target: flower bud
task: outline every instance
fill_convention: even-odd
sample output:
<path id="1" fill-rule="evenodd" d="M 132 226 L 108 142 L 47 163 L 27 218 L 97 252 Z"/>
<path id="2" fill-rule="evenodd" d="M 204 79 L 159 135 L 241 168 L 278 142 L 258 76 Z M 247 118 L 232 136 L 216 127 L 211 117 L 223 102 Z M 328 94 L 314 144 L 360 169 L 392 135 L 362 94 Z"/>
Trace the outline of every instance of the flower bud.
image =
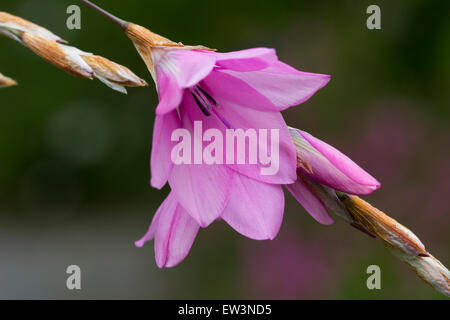
<path id="1" fill-rule="evenodd" d="M 147 86 L 146 81 L 142 79 L 137 76 L 130 70 L 124 66 L 111 61 L 103 57 L 95 55 L 82 53 L 80 55 L 83 60 L 90 66 L 93 71 L 95 76 L 100 80 L 113 89 L 121 92 L 126 93 L 124 86 L 134 87 L 138 87 Z"/>
<path id="2" fill-rule="evenodd" d="M 62 45 L 52 40 L 49 40 L 33 33 L 23 32 L 20 37 L 24 45 L 41 57 L 57 67 L 69 73 L 79 77 L 92 79 L 94 73 L 90 66 L 79 56 L 81 51 L 73 47 Z"/>

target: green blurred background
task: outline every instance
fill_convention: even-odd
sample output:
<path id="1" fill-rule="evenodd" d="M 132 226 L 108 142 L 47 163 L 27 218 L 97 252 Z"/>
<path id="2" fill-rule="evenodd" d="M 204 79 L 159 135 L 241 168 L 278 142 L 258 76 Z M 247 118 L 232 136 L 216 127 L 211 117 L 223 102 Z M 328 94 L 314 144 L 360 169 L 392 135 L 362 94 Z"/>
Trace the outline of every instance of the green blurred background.
<path id="1" fill-rule="evenodd" d="M 127 96 L 114 92 L 99 82 L 74 78 L 48 64 L 18 43 L 4 37 L 0 38 L 0 72 L 17 80 L 21 85 L 0 91 L 0 298 L 90 298 L 196 299 L 201 298 L 251 299 L 437 299 L 444 298 L 424 283 L 405 265 L 395 259 L 381 244 L 339 221 L 328 227 L 317 224 L 290 195 L 286 194 L 285 220 L 276 240 L 259 242 L 246 239 L 220 221 L 201 231 L 187 259 L 174 269 L 159 270 L 155 265 L 152 242 L 138 250 L 133 244 L 146 230 L 156 209 L 169 191 L 149 188 L 149 154 L 157 96 L 150 76 L 131 43 L 120 29 L 82 4 L 82 29 L 73 31 L 66 29 L 66 8 L 78 1 L 52 0 L 1 0 L 0 10 L 23 17 L 48 28 L 80 49 L 102 55 L 127 66 L 150 83 L 148 88 L 130 89 Z M 173 40 L 189 44 L 202 44 L 225 51 L 261 46 L 276 48 L 280 59 L 303 71 L 331 74 L 332 81 L 307 102 L 283 113 L 289 124 L 307 131 L 337 147 L 382 182 L 382 188 L 368 198 L 370 202 L 411 228 L 423 241 L 429 250 L 446 264 L 450 265 L 450 107 L 450 2 L 422 0 L 394 1 L 207 1 L 182 1 L 97 0 L 98 4 L 123 18 L 145 26 Z M 66 290 L 66 266 L 78 264 L 82 271 L 82 291 Z M 380 265 L 382 273 L 382 289 L 371 291 L 366 288 L 366 268 L 372 264 Z M 371 3 L 381 6 L 382 30 L 368 30 L 366 9 Z"/>

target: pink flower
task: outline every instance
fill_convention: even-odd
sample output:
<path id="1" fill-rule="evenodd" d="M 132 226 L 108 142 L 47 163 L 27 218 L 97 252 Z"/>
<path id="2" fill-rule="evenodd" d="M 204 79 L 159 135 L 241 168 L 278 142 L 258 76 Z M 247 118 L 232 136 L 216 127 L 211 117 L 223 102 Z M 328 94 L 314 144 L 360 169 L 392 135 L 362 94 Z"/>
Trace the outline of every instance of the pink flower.
<path id="1" fill-rule="evenodd" d="M 154 238 L 157 264 L 161 267 L 170 267 L 181 261 L 188 253 L 199 227 L 206 227 L 218 218 L 222 219 L 243 235 L 253 239 L 274 239 L 280 227 L 284 209 L 284 197 L 282 185 L 295 183 L 297 176 L 296 151 L 288 128 L 280 111 L 305 101 L 329 81 L 330 76 L 301 72 L 279 61 L 273 49 L 259 48 L 227 53 L 219 53 L 203 50 L 164 47 L 151 49 L 159 100 L 156 112 L 151 159 L 152 187 L 162 188 L 168 180 L 172 192 L 161 206 L 154 218 L 148 233 L 136 244 L 141 247 L 144 242 Z M 261 175 L 261 164 L 174 164 L 171 158 L 171 152 L 176 143 L 170 140 L 175 129 L 183 128 L 194 134 L 194 121 L 201 121 L 204 129 L 218 129 L 225 137 L 227 129 L 277 129 L 279 133 L 279 171 L 272 175 Z"/>
<path id="2" fill-rule="evenodd" d="M 284 195 L 281 185 L 286 185 L 312 216 L 322 223 L 328 224 L 332 222 L 325 208 L 325 203 L 330 208 L 337 207 L 336 194 L 332 188 L 364 195 L 374 190 L 380 185 L 349 159 L 331 147 L 305 133 L 292 131 L 287 126 L 280 111 L 304 102 L 330 81 L 328 75 L 301 72 L 279 61 L 273 49 L 258 48 L 226 53 L 219 53 L 201 46 L 187 46 L 171 41 L 137 25 L 119 22 L 143 58 L 157 86 L 159 101 L 156 111 L 151 159 L 151 186 L 161 188 L 168 182 L 172 191 L 156 212 L 148 232 L 135 244 L 140 247 L 147 241 L 154 239 L 156 260 L 159 267 L 173 267 L 186 257 L 200 227 L 205 228 L 218 219 L 222 219 L 244 236 L 257 240 L 272 239 L 277 235 L 282 221 L 284 208 Z M 277 156 L 278 166 L 272 174 L 261 174 L 265 165 L 261 163 L 236 163 L 227 161 L 227 155 L 215 153 L 216 162 L 204 163 L 195 154 L 193 163 L 182 162 L 174 164 L 172 151 L 177 150 L 178 142 L 173 141 L 173 133 L 181 129 L 195 140 L 181 153 L 186 154 L 196 153 L 196 146 L 208 148 L 217 137 L 206 139 L 197 132 L 210 129 L 224 137 L 230 129 L 245 131 L 252 129 L 275 130 L 278 134 L 270 137 L 270 143 L 277 142 Z M 250 147 L 246 148 L 230 160 L 243 156 L 248 160 L 251 156 Z M 257 140 L 259 152 L 262 146 Z"/>
<path id="3" fill-rule="evenodd" d="M 222 219 L 243 235 L 253 239 L 274 239 L 280 227 L 284 209 L 284 197 L 282 185 L 286 185 L 293 194 L 318 221 L 327 224 L 332 222 L 325 208 L 336 209 L 336 213 L 345 217 L 348 213 L 340 206 L 335 189 L 362 194 L 369 193 L 379 187 L 379 183 L 338 151 L 304 132 L 288 129 L 280 111 L 306 101 L 318 90 L 328 83 L 330 76 L 301 72 L 279 61 L 273 49 L 259 48 L 227 53 L 217 53 L 203 46 L 186 46 L 163 37 L 141 26 L 121 20 L 88 1 L 83 1 L 120 26 L 132 41 L 148 68 L 157 86 L 159 98 L 156 114 L 151 158 L 152 186 L 161 189 L 168 180 L 171 191 L 156 213 L 148 231 L 135 245 L 142 247 L 146 241 L 154 239 L 156 260 L 159 267 L 173 267 L 186 257 L 200 227 L 204 228 L 217 219 Z M 270 137 L 271 145 L 276 140 L 278 168 L 271 175 L 262 175 L 263 163 L 236 164 L 227 161 L 214 149 L 216 162 L 204 164 L 194 157 L 194 164 L 182 163 L 174 164 L 172 153 L 177 147 L 172 140 L 173 133 L 180 129 L 195 137 L 192 145 L 183 150 L 183 155 L 205 144 L 205 136 L 196 137 L 197 123 L 206 129 L 212 129 L 226 137 L 227 129 L 259 129 L 266 130 L 266 142 L 268 142 L 267 131 L 274 129 L 278 134 Z M 233 158 L 251 157 L 250 146 L 236 154 L 233 150 Z M 258 151 L 261 156 L 261 140 L 257 139 Z M 274 151 L 271 147 L 270 157 Z"/>
<path id="4" fill-rule="evenodd" d="M 157 211 L 147 233 L 135 244 L 140 247 L 147 241 L 154 239 L 156 262 L 159 267 L 172 267 L 184 259 L 189 251 L 200 227 L 204 228 L 217 219 L 222 219 L 240 233 L 252 239 L 274 239 L 281 225 L 284 208 L 283 183 L 313 217 L 322 223 L 328 224 L 333 221 L 326 211 L 327 207 L 352 222 L 352 218 L 338 198 L 339 191 L 366 194 L 378 188 L 379 183 L 336 149 L 305 133 L 287 127 L 280 111 L 306 101 L 318 90 L 328 83 L 330 76 L 301 72 L 279 61 L 273 49 L 259 48 L 227 53 L 218 53 L 203 46 L 186 46 L 163 37 L 143 27 L 116 17 L 87 0 L 82 1 L 118 24 L 132 41 L 148 68 L 157 86 L 159 98 L 156 114 L 151 158 L 152 186 L 162 188 L 168 181 L 172 191 Z M 266 154 L 265 159 L 269 158 L 268 148 L 264 149 L 259 136 L 257 141 L 248 136 L 249 146 L 235 152 L 230 160 L 238 159 L 238 165 L 234 163 L 214 149 L 215 162 L 203 164 L 195 155 L 198 146 L 204 147 L 205 140 L 215 144 L 218 137 L 226 136 L 227 130 L 241 130 L 260 129 L 266 133 L 265 142 L 269 142 L 267 132 L 273 130 L 277 133 L 270 137 L 270 144 L 278 146 L 275 150 L 270 147 L 270 155 L 277 154 L 277 168 L 272 174 L 263 174 L 265 162 L 240 164 L 239 157 L 249 159 L 255 152 L 250 152 L 252 143 L 257 146 L 259 156 Z M 194 150 L 194 164 L 178 163 L 174 165 L 173 152 L 178 146 L 172 141 L 173 133 L 180 129 L 190 136 L 194 134 L 193 144 L 183 150 L 183 157 Z M 219 133 L 208 138 L 196 136 L 199 122 L 206 129 Z"/>

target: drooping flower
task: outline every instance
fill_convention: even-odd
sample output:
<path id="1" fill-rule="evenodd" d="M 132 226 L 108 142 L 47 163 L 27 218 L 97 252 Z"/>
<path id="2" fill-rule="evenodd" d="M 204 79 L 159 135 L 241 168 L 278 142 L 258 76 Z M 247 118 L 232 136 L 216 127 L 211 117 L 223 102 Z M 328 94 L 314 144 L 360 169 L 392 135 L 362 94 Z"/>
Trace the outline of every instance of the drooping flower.
<path id="1" fill-rule="evenodd" d="M 219 53 L 199 47 L 187 47 L 163 40 L 153 41 L 152 34 L 130 24 L 127 30 L 147 64 L 158 88 L 159 100 L 154 128 L 151 160 L 152 186 L 160 188 L 168 181 L 172 191 L 166 202 L 175 202 L 178 209 L 174 214 L 174 206 L 163 205 L 152 224 L 154 230 L 162 230 L 164 236 L 155 234 L 155 247 L 158 266 L 173 266 L 185 257 L 200 226 L 204 228 L 220 217 L 241 234 L 253 239 L 273 239 L 278 232 L 282 221 L 284 206 L 283 184 L 292 184 L 296 179 L 296 152 L 288 130 L 280 111 L 305 101 L 329 81 L 329 76 L 298 71 L 279 61 L 273 49 L 259 48 L 227 53 Z M 171 151 L 175 145 L 171 140 L 171 133 L 180 127 L 194 133 L 194 121 L 201 121 L 204 129 L 218 129 L 225 137 L 227 129 L 279 129 L 279 161 L 281 165 L 277 174 L 261 176 L 260 165 L 240 164 L 172 164 Z M 154 237 L 151 229 L 137 245 Z M 184 233 L 190 236 L 183 241 L 178 241 L 177 236 Z M 165 255 L 158 253 L 161 248 L 165 248 Z M 171 225 L 164 219 L 172 219 Z M 160 260 L 162 256 L 167 256 L 167 260 Z"/>
<path id="2" fill-rule="evenodd" d="M 217 219 L 223 219 L 237 231 L 247 237 L 258 240 L 273 239 L 277 234 L 281 224 L 284 210 L 284 194 L 281 185 L 290 185 L 298 180 L 297 164 L 298 160 L 296 147 L 280 111 L 302 103 L 307 100 L 318 90 L 327 84 L 331 77 L 327 75 L 302 72 L 278 60 L 274 49 L 258 48 L 226 53 L 220 53 L 202 46 L 186 46 L 158 35 L 143 27 L 121 20 L 86 0 L 81 0 L 118 24 L 133 42 L 148 68 L 155 82 L 159 98 L 154 127 L 151 160 L 151 186 L 161 188 L 168 182 L 172 191 L 156 213 L 148 231 L 142 239 L 135 243 L 141 247 L 146 241 L 154 239 L 156 260 L 159 267 L 172 267 L 181 261 L 188 253 L 200 227 L 205 228 Z M 207 164 L 202 162 L 173 164 L 172 153 L 177 144 L 172 140 L 172 133 L 181 128 L 195 137 L 193 144 L 205 147 L 209 144 L 196 134 L 196 123 L 201 123 L 201 128 L 206 130 L 213 129 L 225 138 L 228 129 L 240 129 L 244 131 L 250 129 L 279 130 L 279 171 L 270 175 L 261 174 L 264 164 L 240 164 L 224 162 Z M 247 149 L 242 152 L 247 160 L 250 155 Z"/>
<path id="3" fill-rule="evenodd" d="M 172 192 L 159 210 L 153 221 L 149 232 L 136 245 L 141 246 L 147 240 L 154 238 L 158 266 L 173 266 L 185 257 L 200 226 L 204 228 L 217 219 L 222 219 L 240 233 L 252 239 L 273 239 L 278 232 L 282 221 L 284 206 L 283 184 L 290 184 L 296 181 L 296 152 L 288 129 L 280 111 L 303 102 L 329 82 L 329 76 L 299 71 L 279 61 L 274 49 L 258 48 L 226 53 L 220 53 L 197 46 L 184 46 L 161 37 L 139 26 L 129 23 L 126 31 L 135 44 L 153 76 L 158 89 L 159 103 L 156 110 L 151 159 L 152 187 L 162 188 L 168 180 Z M 210 164 L 174 164 L 170 154 L 175 145 L 170 136 L 176 129 L 183 128 L 195 135 L 195 121 L 201 122 L 203 129 L 216 129 L 226 136 L 227 129 L 262 129 L 279 131 L 279 171 L 272 175 L 261 175 L 261 164 Z M 190 235 L 183 241 L 178 239 L 181 234 Z M 197 142 L 206 145 L 204 141 Z"/>
<path id="4" fill-rule="evenodd" d="M 328 82 L 329 76 L 300 72 L 278 61 L 274 49 L 260 48 L 228 53 L 218 53 L 210 51 L 165 47 L 151 49 L 160 100 L 156 110 L 151 160 L 152 186 L 160 188 L 168 181 L 175 197 L 180 204 L 202 227 L 206 227 L 212 222 L 220 217 L 242 234 L 255 239 L 272 239 L 278 231 L 280 225 L 284 207 L 283 191 L 281 185 L 293 183 L 296 178 L 296 152 L 288 130 L 280 111 L 294 105 L 300 104 Z M 195 121 L 201 121 L 203 129 L 217 129 L 225 138 L 227 129 L 274 129 L 279 130 L 279 172 L 273 175 L 261 175 L 261 164 L 174 164 L 171 158 L 171 151 L 175 145 L 171 138 L 172 133 L 179 128 L 183 128 L 195 135 Z"/>
<path id="5" fill-rule="evenodd" d="M 181 221 L 190 221 L 187 225 L 171 224 L 170 234 L 174 235 L 199 226 L 206 227 L 220 217 L 242 234 L 253 239 L 273 239 L 278 232 L 283 217 L 284 203 L 283 184 L 292 184 L 296 179 L 296 152 L 289 131 L 279 111 L 307 100 L 312 94 L 328 82 L 329 76 L 300 72 L 278 61 L 274 50 L 262 48 L 229 53 L 193 50 L 160 48 L 152 50 L 160 101 L 156 111 L 151 159 L 152 187 L 161 188 L 168 181 L 172 191 L 167 201 L 176 202 L 180 208 L 176 215 L 187 217 Z M 226 137 L 226 129 L 279 129 L 279 172 L 273 175 L 261 175 L 261 164 L 174 164 L 171 158 L 171 151 L 175 145 L 171 138 L 172 133 L 180 127 L 194 134 L 194 124 L 200 120 L 204 129 L 217 129 Z M 160 216 L 170 217 L 174 206 L 162 206 Z M 159 261 L 158 266 L 169 266 L 173 264 L 164 264 Z M 153 225 L 162 223 L 155 219 Z M 156 246 L 161 240 L 155 239 Z"/>
<path id="6" fill-rule="evenodd" d="M 31 50 L 44 59 L 62 70 L 79 77 L 91 79 L 95 77 L 111 88 L 122 93 L 127 93 L 125 86 L 134 87 L 139 87 L 148 85 L 145 81 L 137 76 L 130 70 L 124 66 L 111 61 L 103 57 L 82 51 L 74 47 L 63 44 L 65 41 L 48 30 L 21 18 L 4 12 L 0 12 L 0 33 L 19 42 Z"/>

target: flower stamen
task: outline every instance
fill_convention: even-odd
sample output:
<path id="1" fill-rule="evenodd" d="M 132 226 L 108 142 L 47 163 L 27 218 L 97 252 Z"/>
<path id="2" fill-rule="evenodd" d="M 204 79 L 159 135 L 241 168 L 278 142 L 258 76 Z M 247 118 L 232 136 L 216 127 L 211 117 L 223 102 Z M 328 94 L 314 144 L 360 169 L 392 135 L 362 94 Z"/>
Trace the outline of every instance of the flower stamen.
<path id="1" fill-rule="evenodd" d="M 209 101 L 210 102 L 216 107 L 218 107 L 218 104 L 217 103 L 211 96 L 208 92 L 199 86 L 197 84 L 196 88 L 202 92 L 200 93 L 204 93 L 203 94 Z"/>
<path id="2" fill-rule="evenodd" d="M 200 86 L 196 85 L 190 89 L 190 91 L 200 109 L 206 117 L 211 115 L 210 110 L 211 112 L 212 108 L 217 106 L 217 102 L 203 89 Z"/>
<path id="3" fill-rule="evenodd" d="M 211 106 L 210 105 L 199 92 L 199 91 L 196 86 L 195 88 L 190 89 L 190 91 L 192 95 L 198 106 L 202 112 L 205 116 L 209 116 L 212 114 L 208 111 L 211 110 Z"/>
<path id="4" fill-rule="evenodd" d="M 215 110 L 219 108 L 219 105 L 213 97 L 205 90 L 198 85 L 197 85 L 189 89 L 192 95 L 198 106 L 204 115 L 208 117 L 213 113 L 224 125 L 226 127 L 230 130 L 231 126 L 217 110 Z"/>

